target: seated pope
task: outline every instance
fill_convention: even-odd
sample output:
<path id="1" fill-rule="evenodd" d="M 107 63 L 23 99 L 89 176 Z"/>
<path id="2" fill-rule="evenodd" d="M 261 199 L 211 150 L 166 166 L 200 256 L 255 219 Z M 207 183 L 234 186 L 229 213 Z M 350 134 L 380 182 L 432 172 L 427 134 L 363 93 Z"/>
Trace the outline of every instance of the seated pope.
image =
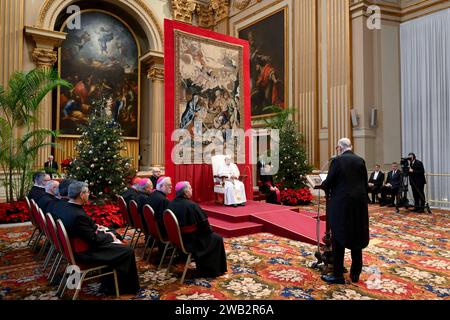
<path id="1" fill-rule="evenodd" d="M 240 172 L 236 164 L 231 162 L 231 156 L 227 155 L 225 158 L 225 163 L 219 168 L 218 172 L 218 176 L 225 179 L 224 184 L 225 191 L 224 198 L 224 204 L 227 206 L 231 206 L 236 207 L 239 205 L 244 206 L 246 202 L 245 185 L 239 180 Z"/>

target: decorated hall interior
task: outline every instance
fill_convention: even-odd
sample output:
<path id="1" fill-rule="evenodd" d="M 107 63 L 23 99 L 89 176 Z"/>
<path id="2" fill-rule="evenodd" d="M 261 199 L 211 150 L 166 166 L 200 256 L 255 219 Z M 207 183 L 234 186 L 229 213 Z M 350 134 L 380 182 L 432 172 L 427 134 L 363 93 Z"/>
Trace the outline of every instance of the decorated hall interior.
<path id="1" fill-rule="evenodd" d="M 0 300 L 84 300 L 88 301 L 137 300 L 292 300 L 450 300 L 450 0 L 0 0 Z"/>

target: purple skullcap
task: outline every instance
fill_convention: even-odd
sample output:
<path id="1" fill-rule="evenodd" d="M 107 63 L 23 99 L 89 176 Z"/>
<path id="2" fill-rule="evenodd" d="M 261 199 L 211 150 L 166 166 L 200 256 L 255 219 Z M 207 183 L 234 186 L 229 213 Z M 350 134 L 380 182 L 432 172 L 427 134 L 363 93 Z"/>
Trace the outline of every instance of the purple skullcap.
<path id="1" fill-rule="evenodd" d="M 170 177 L 162 176 L 157 180 L 156 189 L 159 190 L 160 190 L 161 186 L 164 182 L 166 179 L 170 179 Z"/>
<path id="2" fill-rule="evenodd" d="M 139 180 L 138 184 L 142 187 L 144 187 L 149 181 L 149 179 L 147 178 L 143 178 Z"/>
<path id="3" fill-rule="evenodd" d="M 177 183 L 175 187 L 175 191 L 178 192 L 188 185 L 189 182 L 187 181 L 181 181 Z"/>

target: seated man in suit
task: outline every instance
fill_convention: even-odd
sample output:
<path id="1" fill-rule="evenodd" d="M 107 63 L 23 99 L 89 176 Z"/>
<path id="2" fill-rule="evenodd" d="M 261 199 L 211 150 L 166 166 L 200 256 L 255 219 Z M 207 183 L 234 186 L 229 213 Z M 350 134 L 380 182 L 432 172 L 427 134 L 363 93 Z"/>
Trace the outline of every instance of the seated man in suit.
<path id="1" fill-rule="evenodd" d="M 50 207 L 50 203 L 57 201 L 59 201 L 57 197 L 58 195 L 59 182 L 54 180 L 48 181 L 45 187 L 46 194 L 45 194 L 38 200 L 37 205 L 40 207 L 44 214 L 51 211 L 49 211 L 49 207 L 52 209 L 53 205 Z"/>
<path id="2" fill-rule="evenodd" d="M 266 202 L 268 203 L 279 204 L 281 203 L 281 194 L 279 189 L 275 186 L 273 177 L 272 172 L 272 166 L 268 164 L 266 164 L 263 169 L 261 173 L 260 179 L 262 184 L 260 188 L 260 192 L 264 193 L 266 196 Z"/>
<path id="3" fill-rule="evenodd" d="M 375 204 L 377 196 L 381 189 L 384 183 L 384 173 L 380 171 L 380 165 L 376 164 L 378 165 L 375 165 L 375 170 L 370 176 L 368 184 L 368 192 L 372 194 L 372 199 L 371 204 Z"/>
<path id="4" fill-rule="evenodd" d="M 395 161 L 392 165 L 392 169 L 387 175 L 386 183 L 381 189 L 381 196 L 380 205 L 383 206 L 387 205 L 391 207 L 395 206 L 394 201 L 399 192 L 401 184 L 401 173 L 398 169 L 398 165 Z M 391 200 L 388 205 L 386 195 L 391 195 Z"/>
<path id="5" fill-rule="evenodd" d="M 89 196 L 88 184 L 77 181 L 70 184 L 68 190 L 69 202 L 63 202 L 55 208 L 54 213 L 55 218 L 60 219 L 64 225 L 71 241 L 75 259 L 83 263 L 90 264 L 109 265 L 117 270 L 119 285 L 120 294 L 135 294 L 140 288 L 134 252 L 130 247 L 123 244 L 116 236 L 114 232 L 110 231 L 106 228 L 95 224 L 93 220 L 88 216 L 82 206 L 88 202 Z M 105 276 L 104 283 L 106 292 L 110 293 L 114 292 L 111 279 Z"/>
<path id="6" fill-rule="evenodd" d="M 50 176 L 47 174 L 43 172 L 38 172 L 33 175 L 33 180 L 34 184 L 27 196 L 31 202 L 31 200 L 33 200 L 37 203 L 40 198 L 45 195 L 45 186 L 47 182 L 51 180 Z"/>
<path id="7" fill-rule="evenodd" d="M 58 170 L 58 164 L 54 159 L 53 155 L 49 155 L 47 163 L 46 161 L 44 165 L 45 172 L 49 174 L 54 173 L 56 173 Z"/>
<path id="8" fill-rule="evenodd" d="M 227 270 L 227 265 L 226 256 L 223 239 L 219 234 L 213 232 L 209 223 L 207 215 L 203 211 L 197 204 L 190 200 L 192 196 L 192 187 L 188 181 L 178 182 L 175 189 L 176 191 L 176 198 L 170 202 L 168 207 L 176 216 L 180 227 L 184 244 L 187 250 L 192 253 L 195 261 L 197 270 L 201 276 L 208 277 L 216 277 L 224 274 Z"/>

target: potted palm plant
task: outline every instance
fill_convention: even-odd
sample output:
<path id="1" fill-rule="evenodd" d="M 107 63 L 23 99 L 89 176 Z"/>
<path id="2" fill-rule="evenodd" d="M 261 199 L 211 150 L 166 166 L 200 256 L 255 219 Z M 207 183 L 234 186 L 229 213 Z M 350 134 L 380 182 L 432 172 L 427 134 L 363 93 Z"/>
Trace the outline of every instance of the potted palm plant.
<path id="1" fill-rule="evenodd" d="M 52 69 L 35 69 L 28 72 L 15 72 L 11 77 L 6 88 L 0 85 L 0 171 L 2 175 L 2 184 L 5 189 L 7 202 L 24 199 L 31 184 L 31 174 L 38 152 L 42 147 L 50 145 L 49 138 L 57 136 L 57 132 L 44 128 L 35 129 L 37 111 L 41 102 L 48 93 L 59 86 L 70 87 L 70 83 L 61 79 L 56 71 Z M 25 133 L 21 135 L 14 135 L 16 128 Z"/>

